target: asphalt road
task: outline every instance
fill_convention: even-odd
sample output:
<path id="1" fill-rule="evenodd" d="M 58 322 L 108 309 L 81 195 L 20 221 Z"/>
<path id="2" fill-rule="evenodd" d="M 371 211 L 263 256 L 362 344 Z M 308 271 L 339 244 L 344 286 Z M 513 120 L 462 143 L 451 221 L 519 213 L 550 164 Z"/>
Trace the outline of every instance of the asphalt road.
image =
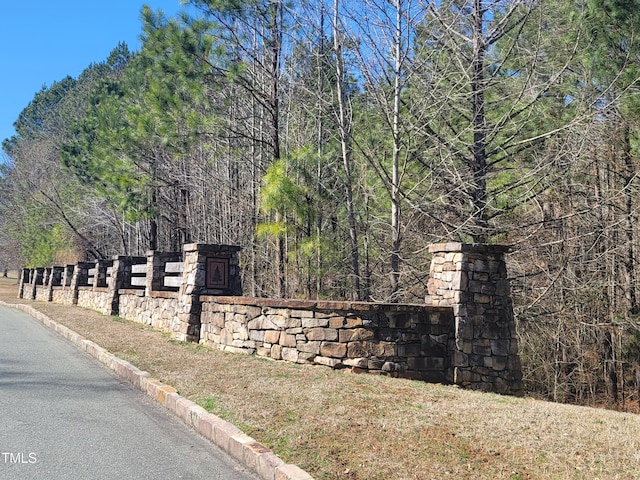
<path id="1" fill-rule="evenodd" d="M 0 306 L 0 480 L 124 479 L 159 479 L 256 480 L 256 476 L 247 472 L 213 445 L 183 424 L 166 410 L 86 354 L 24 313 Z"/>

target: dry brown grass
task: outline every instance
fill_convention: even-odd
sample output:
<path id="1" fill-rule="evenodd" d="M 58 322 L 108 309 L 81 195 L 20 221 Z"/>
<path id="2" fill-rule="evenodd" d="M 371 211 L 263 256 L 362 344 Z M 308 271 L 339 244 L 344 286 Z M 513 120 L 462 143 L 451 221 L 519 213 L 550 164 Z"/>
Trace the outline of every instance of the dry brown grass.
<path id="1" fill-rule="evenodd" d="M 297 464 L 318 479 L 407 480 L 452 478 L 481 479 L 628 479 L 640 477 L 640 417 L 632 414 L 464 391 L 454 387 L 332 370 L 327 368 L 276 362 L 254 357 L 224 353 L 199 346 L 172 341 L 169 337 L 143 326 L 76 307 L 22 300 L 49 316 L 178 389 L 180 393 L 241 428 L 257 440 L 273 449 L 285 461 Z M 0 279 L 0 301 L 17 302 L 15 280 Z"/>

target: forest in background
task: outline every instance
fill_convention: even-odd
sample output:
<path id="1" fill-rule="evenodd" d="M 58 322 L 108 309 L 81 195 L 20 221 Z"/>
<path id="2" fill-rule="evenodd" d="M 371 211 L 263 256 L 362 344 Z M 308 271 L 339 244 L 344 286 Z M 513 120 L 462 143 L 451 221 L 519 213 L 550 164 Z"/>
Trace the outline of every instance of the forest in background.
<path id="1" fill-rule="evenodd" d="M 243 285 L 246 295 L 423 303 L 430 259 L 427 247 L 433 242 L 454 241 L 513 245 L 508 261 L 527 392 L 556 401 L 624 406 L 640 401 L 640 336 L 638 286 L 638 168 L 640 164 L 640 41 L 640 0 L 189 0 L 190 11 L 172 19 L 143 6 L 141 50 L 133 52 L 120 43 L 105 60 L 88 66 L 77 78 L 67 77 L 38 91 L 14 123 L 17 134 L 1 143 L 7 160 L 0 170 L 0 266 L 44 266 L 121 255 L 140 255 L 149 250 L 178 251 L 183 243 L 224 243 L 242 246 Z"/>

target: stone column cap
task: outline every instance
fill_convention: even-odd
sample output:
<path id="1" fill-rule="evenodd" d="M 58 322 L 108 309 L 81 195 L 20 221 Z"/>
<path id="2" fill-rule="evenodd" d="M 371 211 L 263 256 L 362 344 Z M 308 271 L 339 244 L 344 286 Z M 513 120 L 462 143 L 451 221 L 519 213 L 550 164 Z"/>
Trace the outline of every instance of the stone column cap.
<path id="1" fill-rule="evenodd" d="M 505 245 L 483 244 L 479 243 L 469 244 L 458 242 L 450 242 L 446 243 L 431 244 L 428 248 L 430 253 L 445 252 L 479 252 L 503 254 L 511 251 L 512 247 L 511 245 Z"/>
<path id="2" fill-rule="evenodd" d="M 169 251 L 151 250 L 147 250 L 145 253 L 146 257 L 150 257 L 158 255 L 159 256 L 167 256 L 172 255 L 179 256 L 183 253 L 182 252 L 176 251 Z"/>
<path id="3" fill-rule="evenodd" d="M 208 253 L 227 252 L 235 252 L 240 251 L 244 248 L 236 245 L 218 244 L 207 244 L 192 243 L 188 244 L 183 244 L 183 252 L 190 252 L 195 251 Z"/>

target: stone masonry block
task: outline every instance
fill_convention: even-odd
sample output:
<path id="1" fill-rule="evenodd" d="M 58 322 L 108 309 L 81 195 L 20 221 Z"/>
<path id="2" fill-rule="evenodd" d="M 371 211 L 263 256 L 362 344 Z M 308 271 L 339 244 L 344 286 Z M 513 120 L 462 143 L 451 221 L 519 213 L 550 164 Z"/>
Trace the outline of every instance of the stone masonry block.
<path id="1" fill-rule="evenodd" d="M 292 328 L 301 326 L 302 322 L 300 318 L 290 317 L 282 315 L 267 315 L 267 319 L 274 323 L 278 329 Z"/>
<path id="2" fill-rule="evenodd" d="M 331 328 L 323 328 L 319 327 L 317 328 L 309 328 L 304 330 L 304 335 L 305 333 L 307 339 L 311 341 L 320 340 L 334 341 L 338 339 L 338 330 Z"/>
<path id="3" fill-rule="evenodd" d="M 320 353 L 322 356 L 326 357 L 345 358 L 347 351 L 347 345 L 343 343 L 329 342 L 326 341 L 321 343 Z"/>
<path id="4" fill-rule="evenodd" d="M 371 350 L 371 346 L 370 342 L 364 342 L 358 341 L 347 344 L 347 358 L 366 358 L 372 356 Z"/>
<path id="5" fill-rule="evenodd" d="M 500 356 L 494 356 L 493 358 L 492 356 L 492 361 L 491 368 L 496 371 L 501 371 L 506 370 L 508 357 Z"/>
<path id="6" fill-rule="evenodd" d="M 316 356 L 314 359 L 314 363 L 326 366 L 328 366 L 335 369 L 337 368 L 341 368 L 343 365 L 342 360 L 337 358 L 332 358 L 321 356 Z"/>
<path id="7" fill-rule="evenodd" d="M 369 359 L 367 365 L 367 369 L 370 370 L 381 370 L 385 362 L 384 360 L 374 359 Z"/>
<path id="8" fill-rule="evenodd" d="M 328 327 L 330 319 L 328 318 L 301 318 L 301 326 L 304 328 L 309 328 Z"/>
<path id="9" fill-rule="evenodd" d="M 288 334 L 286 333 L 282 333 L 279 340 L 279 344 L 284 347 L 295 347 L 297 343 L 295 335 Z"/>
<path id="10" fill-rule="evenodd" d="M 475 303 L 486 304 L 490 304 L 491 302 L 491 296 L 486 294 L 481 294 L 478 293 L 474 294 L 474 301 Z"/>
<path id="11" fill-rule="evenodd" d="M 305 363 L 312 363 L 316 356 L 316 354 L 308 352 L 299 352 L 298 357 L 298 363 L 304 364 Z"/>
<path id="12" fill-rule="evenodd" d="M 368 359 L 366 358 L 349 358 L 343 361 L 344 365 L 352 367 L 367 368 L 368 364 Z"/>
<path id="13" fill-rule="evenodd" d="M 260 330 L 251 330 L 249 333 L 249 339 L 258 342 L 264 342 L 266 331 Z M 267 342 L 270 343 L 272 342 Z"/>
<path id="14" fill-rule="evenodd" d="M 308 342 L 297 342 L 297 348 L 300 352 L 311 353 L 316 355 L 320 354 L 320 349 L 321 341 L 310 341 Z"/>
<path id="15" fill-rule="evenodd" d="M 362 328 L 356 328 L 352 329 L 341 329 L 339 332 L 339 342 L 344 343 L 356 341 L 362 341 L 371 340 L 375 338 L 375 333 L 373 330 Z"/>
<path id="16" fill-rule="evenodd" d="M 267 346 L 269 347 L 257 347 L 256 349 L 256 353 L 258 356 L 265 357 L 270 357 L 271 347 L 271 345 Z"/>
<path id="17" fill-rule="evenodd" d="M 219 421 L 223 421 L 214 415 L 210 413 L 206 415 L 199 418 L 198 425 L 196 429 L 202 436 L 209 440 L 215 440 L 214 429 L 214 424 Z"/>
<path id="18" fill-rule="evenodd" d="M 313 318 L 314 316 L 314 311 L 312 310 L 291 310 L 290 314 L 292 317 L 303 318 Z"/>
<path id="19" fill-rule="evenodd" d="M 299 358 L 299 354 L 297 349 L 295 348 L 283 347 L 282 350 L 281 357 L 282 355 L 282 360 L 293 362 L 298 362 Z"/>
<path id="20" fill-rule="evenodd" d="M 336 316 L 338 317 L 333 317 L 329 318 L 329 325 L 327 325 L 331 328 L 341 328 L 346 325 L 346 321 L 345 317 Z"/>
<path id="21" fill-rule="evenodd" d="M 385 357 L 397 356 L 398 346 L 395 342 L 379 341 L 381 342 L 371 342 L 369 347 L 372 354 L 378 357 L 387 358 Z"/>
<path id="22" fill-rule="evenodd" d="M 266 330 L 264 336 L 264 342 L 272 344 L 276 344 L 279 343 L 280 337 L 280 333 L 279 331 L 271 330 Z"/>
<path id="23" fill-rule="evenodd" d="M 276 344 L 271 347 L 271 350 L 270 357 L 275 360 L 282 360 L 282 348 L 283 347 L 278 344 Z"/>
<path id="24" fill-rule="evenodd" d="M 248 328 L 251 329 L 274 330 L 278 330 L 281 328 L 275 324 L 272 320 L 263 315 L 256 318 L 248 322 Z"/>
<path id="25" fill-rule="evenodd" d="M 511 340 L 509 339 L 497 339 L 491 341 L 491 353 L 498 356 L 508 356 L 510 352 Z"/>
<path id="26" fill-rule="evenodd" d="M 363 326 L 364 322 L 362 318 L 358 316 L 349 316 L 344 320 L 346 321 L 345 326 L 349 328 L 353 328 Z"/>

